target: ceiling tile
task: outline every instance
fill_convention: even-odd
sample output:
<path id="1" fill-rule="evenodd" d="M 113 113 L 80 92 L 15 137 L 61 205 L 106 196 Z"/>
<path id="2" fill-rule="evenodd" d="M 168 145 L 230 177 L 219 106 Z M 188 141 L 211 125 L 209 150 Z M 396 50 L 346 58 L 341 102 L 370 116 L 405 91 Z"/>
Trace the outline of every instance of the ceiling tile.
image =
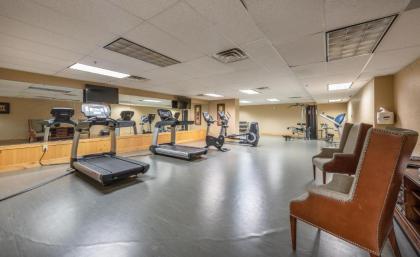
<path id="1" fill-rule="evenodd" d="M 212 55 L 217 52 L 231 48 L 235 46 L 233 43 L 222 36 L 217 32 L 215 27 L 213 26 L 189 6 L 183 2 L 179 2 L 179 3 L 149 20 L 148 21 L 161 29 L 162 29 L 178 39 L 194 48 L 194 50 L 204 54 Z"/>
<path id="2" fill-rule="evenodd" d="M 281 1 L 275 0 L 255 1 L 246 1 L 249 13 L 254 19 L 257 25 L 275 45 L 297 40 L 303 36 L 321 32 L 324 31 L 324 23 L 323 19 L 324 11 L 323 0 L 287 0 Z"/>
<path id="3" fill-rule="evenodd" d="M 62 1 L 52 0 L 33 0 L 38 4 L 52 9 L 56 11 L 60 14 L 82 22 L 89 25 L 89 26 L 103 31 L 108 31 L 115 34 L 121 34 L 131 29 L 140 24 L 143 20 L 137 17 L 106 1 L 100 0 L 66 0 Z M 112 16 L 112 19 L 108 18 Z"/>
<path id="4" fill-rule="evenodd" d="M 276 48 L 288 64 L 290 66 L 296 66 L 308 64 L 312 63 L 316 63 L 325 61 L 325 33 L 318 33 L 313 35 L 305 36 L 296 41 L 277 45 L 275 45 Z"/>
<path id="5" fill-rule="evenodd" d="M 415 60 L 420 57 L 420 46 L 414 47 L 382 52 L 374 53 L 371 60 L 364 71 L 373 73 L 382 71 L 382 73 L 386 69 L 390 72 L 396 72 L 398 71 Z"/>
<path id="6" fill-rule="evenodd" d="M 30 1 L 21 0 L 5 1 L 0 1 L 0 15 L 6 17 L 29 24 L 35 27 L 47 30 L 77 40 L 94 44 L 98 44 L 102 42 L 106 42 L 113 36 L 108 32 L 99 28 L 91 26 L 91 25 L 76 19 L 69 18 L 58 12 Z"/>
<path id="7" fill-rule="evenodd" d="M 376 51 L 378 52 L 415 46 L 420 45 L 420 9 L 415 9 L 410 11 L 402 13 L 395 21 L 387 33 L 378 47 Z"/>
<path id="8" fill-rule="evenodd" d="M 249 43 L 241 46 L 245 52 L 249 55 L 252 60 L 262 67 L 268 70 L 279 73 L 282 72 L 289 72 L 290 70 L 287 64 L 282 57 L 278 52 L 273 46 L 270 41 L 264 39 Z"/>
<path id="9" fill-rule="evenodd" d="M 326 26 L 327 30 L 330 30 L 355 24 L 383 17 L 400 12 L 406 7 L 410 0 L 368 0 L 370 1 L 362 0 L 325 0 L 325 8 Z"/>
<path id="10" fill-rule="evenodd" d="M 113 4 L 120 7 L 125 10 L 143 19 L 148 19 L 154 16 L 172 5 L 179 0 L 121 0 L 108 0 Z"/>
<path id="11" fill-rule="evenodd" d="M 14 50 L 28 52 L 60 60 L 67 62 L 74 62 L 83 57 L 83 54 L 77 53 L 70 51 L 51 46 L 42 43 L 34 42 L 17 37 L 4 34 L 0 34 L 0 47 L 5 47 L 5 49 L 10 48 Z"/>
<path id="12" fill-rule="evenodd" d="M 248 15 L 247 11 L 241 3 L 240 1 L 212 0 L 186 0 L 195 10 L 208 20 L 226 37 L 238 44 L 242 44 L 256 40 L 264 37 L 263 33 L 258 28 L 252 18 Z"/>

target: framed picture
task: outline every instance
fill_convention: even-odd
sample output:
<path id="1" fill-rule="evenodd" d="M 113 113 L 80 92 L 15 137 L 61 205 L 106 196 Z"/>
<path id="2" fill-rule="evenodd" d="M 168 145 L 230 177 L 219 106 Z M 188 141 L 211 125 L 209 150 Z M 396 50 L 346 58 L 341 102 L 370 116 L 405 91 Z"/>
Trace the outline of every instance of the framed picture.
<path id="1" fill-rule="evenodd" d="M 194 108 L 194 124 L 197 125 L 201 125 L 201 105 L 195 105 Z"/>
<path id="2" fill-rule="evenodd" d="M 0 114 L 9 114 L 10 112 L 10 103 L 0 103 Z"/>
<path id="3" fill-rule="evenodd" d="M 219 111 L 225 112 L 225 104 L 223 103 L 219 104 L 217 104 L 217 125 L 220 126 L 222 125 L 222 122 L 218 114 Z"/>

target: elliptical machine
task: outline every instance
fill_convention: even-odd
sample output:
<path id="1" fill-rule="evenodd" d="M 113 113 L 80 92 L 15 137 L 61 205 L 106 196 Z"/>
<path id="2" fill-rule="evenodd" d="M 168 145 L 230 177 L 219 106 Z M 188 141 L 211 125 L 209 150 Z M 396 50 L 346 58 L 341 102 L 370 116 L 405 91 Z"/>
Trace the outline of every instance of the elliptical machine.
<path id="1" fill-rule="evenodd" d="M 203 112 L 203 117 L 207 124 L 206 139 L 206 144 L 205 148 L 210 148 L 208 147 L 213 146 L 216 148 L 220 151 L 225 152 L 230 150 L 226 148 L 223 148 L 224 140 L 223 130 L 222 129 L 218 137 L 213 136 L 209 135 L 210 129 L 210 127 L 215 121 L 211 115 L 207 112 Z"/>
<path id="2" fill-rule="evenodd" d="M 259 133 L 259 127 L 258 122 L 251 122 L 249 127 L 248 132 L 244 133 L 227 135 L 227 131 L 229 120 L 231 116 L 228 112 L 227 115 L 224 111 L 219 111 L 218 114 L 222 122 L 221 135 L 223 135 L 225 139 L 226 138 L 235 140 L 239 140 L 239 143 L 256 147 L 258 144 L 260 136 Z"/>

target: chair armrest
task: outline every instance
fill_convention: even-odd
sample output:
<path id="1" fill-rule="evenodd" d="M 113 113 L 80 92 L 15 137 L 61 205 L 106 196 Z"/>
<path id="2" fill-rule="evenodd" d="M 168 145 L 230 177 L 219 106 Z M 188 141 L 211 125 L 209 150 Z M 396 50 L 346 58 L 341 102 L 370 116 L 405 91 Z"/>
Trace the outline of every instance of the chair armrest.
<path id="1" fill-rule="evenodd" d="M 332 180 L 328 184 L 324 185 L 315 185 L 308 187 L 308 192 L 313 194 L 320 195 L 340 201 L 347 201 L 351 200 L 352 196 L 350 195 L 350 191 L 353 184 L 354 178 L 350 176 L 342 174 L 334 174 Z"/>
<path id="2" fill-rule="evenodd" d="M 340 149 L 338 148 L 321 148 L 321 152 L 318 154 L 312 157 L 312 159 L 317 158 L 332 158 L 335 153 L 340 153 Z"/>
<path id="3" fill-rule="evenodd" d="M 338 173 L 351 174 L 355 174 L 356 169 L 357 165 L 357 162 L 355 154 L 334 153 L 332 159 L 324 165 L 324 170 L 325 172 Z"/>

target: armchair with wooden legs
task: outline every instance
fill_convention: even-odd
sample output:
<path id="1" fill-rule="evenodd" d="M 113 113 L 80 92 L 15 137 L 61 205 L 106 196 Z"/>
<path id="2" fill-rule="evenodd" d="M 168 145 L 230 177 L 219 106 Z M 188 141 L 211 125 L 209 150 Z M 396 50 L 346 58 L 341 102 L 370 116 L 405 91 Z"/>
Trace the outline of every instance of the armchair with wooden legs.
<path id="1" fill-rule="evenodd" d="M 290 202 L 290 217 L 292 241 L 292 248 L 296 250 L 296 228 L 297 220 L 303 221 L 359 247 L 369 252 L 371 256 L 380 256 L 382 249 L 387 238 L 389 239 L 395 255 L 400 256 L 398 246 L 396 242 L 392 219 L 402 179 L 402 173 L 405 169 L 410 156 L 419 136 L 415 131 L 399 129 L 369 129 L 354 177 L 338 174 L 334 174 L 331 182 L 325 185 L 314 186 L 304 195 Z"/>
<path id="2" fill-rule="evenodd" d="M 316 168 L 322 171 L 324 185 L 326 182 L 326 173 L 341 173 L 351 175 L 355 174 L 356 168 L 367 132 L 373 125 L 363 123 L 355 124 L 346 123 L 344 126 L 343 132 L 339 148 L 322 148 L 320 153 L 316 155 L 312 158 L 314 178 L 315 181 L 316 177 Z"/>

